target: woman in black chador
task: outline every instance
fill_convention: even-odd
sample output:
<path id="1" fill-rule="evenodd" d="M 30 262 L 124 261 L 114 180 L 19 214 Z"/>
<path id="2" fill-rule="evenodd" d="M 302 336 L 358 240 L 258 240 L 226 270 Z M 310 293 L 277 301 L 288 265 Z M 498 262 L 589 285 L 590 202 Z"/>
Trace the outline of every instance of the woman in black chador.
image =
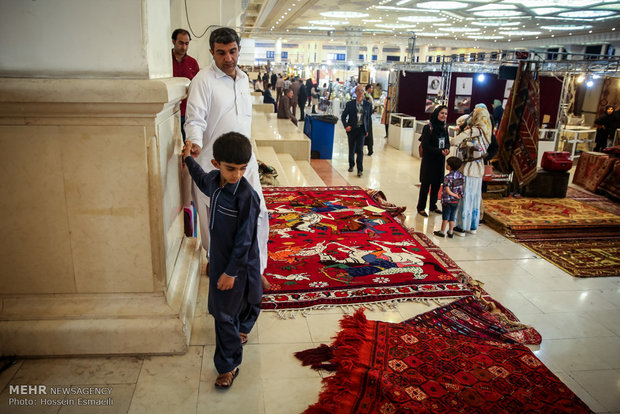
<path id="1" fill-rule="evenodd" d="M 430 118 L 429 124 L 424 126 L 420 137 L 422 157 L 420 171 L 420 179 L 421 185 L 417 207 L 418 214 L 427 217 L 426 206 L 429 189 L 431 193 L 429 203 L 429 211 L 441 214 L 441 210 L 437 208 L 438 191 L 443 181 L 445 168 L 445 156 L 449 154 L 449 144 L 448 132 L 445 124 L 447 117 L 448 111 L 446 106 L 440 104 L 433 112 Z"/>
<path id="2" fill-rule="evenodd" d="M 607 147 L 608 140 L 611 140 L 612 144 L 615 137 L 615 131 L 620 125 L 620 114 L 615 112 L 613 106 L 606 106 L 604 114 L 600 118 L 596 119 L 594 123 L 599 126 L 596 133 L 594 151 L 600 152 Z"/>

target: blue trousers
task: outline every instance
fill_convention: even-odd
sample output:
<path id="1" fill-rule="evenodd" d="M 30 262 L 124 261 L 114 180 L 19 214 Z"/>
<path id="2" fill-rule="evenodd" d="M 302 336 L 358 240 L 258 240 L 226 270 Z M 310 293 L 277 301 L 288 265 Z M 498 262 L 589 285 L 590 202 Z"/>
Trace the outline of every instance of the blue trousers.
<path id="1" fill-rule="evenodd" d="M 354 129 L 347 133 L 348 138 L 349 154 L 349 168 L 353 168 L 357 163 L 357 172 L 363 172 L 363 150 L 364 144 L 365 132 L 363 127 L 359 127 Z"/>
<path id="2" fill-rule="evenodd" d="M 210 295 L 223 295 L 228 300 L 237 302 L 237 306 L 231 306 L 227 310 L 219 309 L 211 309 L 211 313 L 215 320 L 215 328 L 216 346 L 214 354 L 214 364 L 218 373 L 222 374 L 231 371 L 240 365 L 242 361 L 243 349 L 241 342 L 240 333 L 250 333 L 260 313 L 260 303 L 253 304 L 248 302 L 248 285 L 235 287 L 228 291 L 217 291 L 217 280 L 211 276 L 210 281 Z M 239 287 L 243 291 L 237 291 Z"/>

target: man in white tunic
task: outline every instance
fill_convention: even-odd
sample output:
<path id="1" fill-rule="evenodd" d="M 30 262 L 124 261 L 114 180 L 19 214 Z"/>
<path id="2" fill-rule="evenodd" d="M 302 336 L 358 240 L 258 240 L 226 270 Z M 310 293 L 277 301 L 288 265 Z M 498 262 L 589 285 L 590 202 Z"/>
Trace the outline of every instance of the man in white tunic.
<path id="1" fill-rule="evenodd" d="M 185 123 L 186 139 L 192 143 L 192 154 L 206 173 L 214 169 L 211 163 L 213 156 L 212 150 L 213 142 L 224 133 L 232 131 L 238 132 L 249 138 L 251 134 L 252 106 L 248 76 L 236 66 L 240 49 L 240 39 L 235 30 L 224 27 L 212 31 L 210 38 L 210 49 L 214 62 L 195 76 L 189 87 Z M 260 197 L 261 205 L 257 226 L 257 234 L 260 253 L 261 275 L 267 264 L 267 245 L 269 228 L 268 215 L 261 187 L 256 157 L 253 153 L 244 175 Z M 209 252 L 209 199 L 192 183 L 192 196 L 195 202 L 200 220 L 200 227 L 203 246 Z"/>

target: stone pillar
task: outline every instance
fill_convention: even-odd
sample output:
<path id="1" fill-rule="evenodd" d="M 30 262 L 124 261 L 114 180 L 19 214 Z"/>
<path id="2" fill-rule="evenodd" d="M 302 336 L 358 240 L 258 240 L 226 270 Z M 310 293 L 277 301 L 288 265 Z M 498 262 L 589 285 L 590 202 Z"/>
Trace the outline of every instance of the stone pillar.
<path id="1" fill-rule="evenodd" d="M 345 32 L 348 34 L 345 40 L 346 50 L 346 58 L 347 62 L 353 62 L 354 65 L 358 65 L 360 61 L 359 60 L 359 55 L 361 40 L 361 32 L 356 28 L 345 28 Z"/>
<path id="2" fill-rule="evenodd" d="M 2 9 L 5 24 L 0 29 L 3 54 L 0 65 L 0 189 L 5 196 L 0 206 L 2 237 L 0 244 L 0 355 L 86 355 L 183 353 L 187 351 L 198 290 L 200 249 L 197 239 L 184 237 L 181 195 L 181 145 L 178 104 L 186 95 L 188 79 L 171 77 L 170 0 L 113 0 L 102 3 L 95 0 L 60 0 L 52 2 L 5 0 Z M 9 46 L 18 36 L 20 47 Z"/>
<path id="3" fill-rule="evenodd" d="M 278 38 L 275 43 L 275 62 L 276 64 L 280 64 L 281 63 L 282 43 L 282 38 Z"/>

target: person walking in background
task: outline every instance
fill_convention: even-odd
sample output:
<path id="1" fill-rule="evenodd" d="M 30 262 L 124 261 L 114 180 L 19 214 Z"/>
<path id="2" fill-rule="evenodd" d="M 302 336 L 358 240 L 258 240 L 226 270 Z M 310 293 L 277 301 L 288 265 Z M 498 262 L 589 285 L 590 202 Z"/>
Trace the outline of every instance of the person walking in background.
<path id="1" fill-rule="evenodd" d="M 311 89 L 311 100 L 312 106 L 311 113 L 313 114 L 317 114 L 316 109 L 319 103 L 319 100 L 320 96 L 318 88 L 318 84 L 313 84 L 312 88 Z"/>
<path id="2" fill-rule="evenodd" d="M 305 85 L 302 84 L 298 92 L 298 98 L 297 100 L 300 112 L 300 116 L 299 121 L 304 121 L 305 117 L 305 106 L 307 102 L 307 98 L 306 89 Z"/>
<path id="3" fill-rule="evenodd" d="M 299 91 L 301 88 L 303 86 L 299 77 L 294 77 L 292 82 L 291 85 L 291 89 L 293 92 L 293 96 L 291 99 L 291 105 L 292 113 L 293 117 L 296 117 L 296 110 L 298 103 L 298 97 Z"/>
<path id="4" fill-rule="evenodd" d="M 197 61 L 187 54 L 188 47 L 191 40 L 191 37 L 188 31 L 183 29 L 175 29 L 171 35 L 173 46 L 172 53 L 173 77 L 184 77 L 192 80 L 199 71 L 199 66 Z M 187 97 L 180 102 L 180 110 L 181 130 L 183 142 L 185 142 L 186 136 L 184 126 L 186 113 Z"/>
<path id="5" fill-rule="evenodd" d="M 370 127 L 368 131 L 368 135 L 366 136 L 364 144 L 368 149 L 368 154 L 370 157 L 373 153 L 373 145 L 374 141 L 373 137 L 372 120 L 372 115 L 371 117 L 371 122 Z M 365 88 L 365 92 L 364 99 L 370 103 L 372 108 L 371 113 L 374 112 L 374 100 L 372 95 L 373 93 L 373 84 L 368 84 Z"/>
<path id="6" fill-rule="evenodd" d="M 457 170 L 462 166 L 462 161 L 456 157 L 449 157 L 446 161 L 446 168 L 449 172 L 445 177 L 443 183 L 443 189 L 441 198 L 442 208 L 442 221 L 441 230 L 432 232 L 439 237 L 446 237 L 446 231 L 449 238 L 453 238 L 454 232 L 456 213 L 459 201 L 462 197 L 463 193 L 464 176 Z"/>
<path id="7" fill-rule="evenodd" d="M 314 84 L 311 77 L 306 80 L 305 86 L 307 99 L 307 106 L 309 106 L 312 104 L 311 97 L 312 99 L 311 92 L 314 85 Z"/>
<path id="8" fill-rule="evenodd" d="M 427 198 L 429 202 L 429 211 L 441 214 L 441 210 L 437 208 L 438 193 L 444 177 L 445 156 L 449 155 L 449 139 L 447 130 L 445 124 L 447 117 L 448 111 L 446 106 L 440 104 L 432 113 L 428 124 L 424 126 L 420 138 L 422 151 L 421 152 L 420 180 L 421 186 L 417 206 L 418 214 L 424 217 L 429 217 L 426 212 Z M 428 196 L 430 188 L 430 200 Z"/>
<path id="9" fill-rule="evenodd" d="M 298 125 L 298 121 L 293 115 L 291 111 L 291 101 L 293 97 L 293 91 L 289 89 L 285 90 L 278 104 L 277 119 L 290 119 L 293 124 Z"/>
<path id="10" fill-rule="evenodd" d="M 347 133 L 349 152 L 348 158 L 349 164 L 348 172 L 352 172 L 355 165 L 357 165 L 357 176 L 361 177 L 363 173 L 363 152 L 364 140 L 368 133 L 369 129 L 372 126 L 371 119 L 372 108 L 369 102 L 364 100 L 364 90 L 360 85 L 356 90 L 356 99 L 350 100 L 345 106 L 341 119 Z"/>
<path id="11" fill-rule="evenodd" d="M 237 67 L 240 48 L 240 38 L 232 28 L 222 27 L 212 31 L 209 39 L 210 51 L 213 57 L 213 64 L 197 73 L 189 88 L 185 128 L 188 140 L 191 144 L 191 153 L 203 170 L 208 172 L 215 169 L 211 162 L 213 158 L 213 143 L 215 139 L 227 132 L 238 132 L 247 137 L 251 135 L 252 107 L 248 76 Z M 252 154 L 244 175 L 260 198 L 260 213 L 258 219 L 258 244 L 260 251 L 260 269 L 262 274 L 267 264 L 267 245 L 269 230 L 268 214 L 262 191 L 255 154 Z M 198 212 L 202 244 L 205 250 L 209 252 L 210 199 L 194 184 L 192 188 L 192 195 Z"/>
<path id="12" fill-rule="evenodd" d="M 619 113 L 615 112 L 614 107 L 609 105 L 605 107 L 605 113 L 599 118 L 594 121 L 594 124 L 598 126 L 595 138 L 595 146 L 593 150 L 594 151 L 600 152 L 607 147 L 609 139 L 613 144 L 615 137 L 616 130 L 620 125 L 620 118 Z"/>
<path id="13" fill-rule="evenodd" d="M 492 125 L 489 113 L 485 107 L 476 106 L 471 116 L 471 126 L 450 140 L 451 145 L 457 146 L 457 153 L 463 164 L 459 171 L 465 176 L 464 183 L 463 196 L 458 206 L 456 220 L 455 233 L 462 237 L 466 233 L 475 234 L 479 225 L 481 217 L 480 210 L 481 201 L 482 179 L 484 172 L 484 158 L 490 143 L 492 131 Z"/>
<path id="14" fill-rule="evenodd" d="M 495 131 L 498 129 L 501 122 L 502 116 L 503 118 L 504 109 L 500 100 L 496 99 L 495 98 L 493 105 L 493 112 L 492 117 L 494 129 Z"/>
<path id="15" fill-rule="evenodd" d="M 270 83 L 272 90 L 275 90 L 276 84 L 278 77 L 275 72 L 272 72 L 271 76 L 270 77 Z"/>
<path id="16" fill-rule="evenodd" d="M 282 95 L 283 91 L 284 79 L 283 79 L 281 74 L 278 74 L 278 77 L 275 84 L 276 90 L 276 102 L 279 102 L 280 98 Z"/>

